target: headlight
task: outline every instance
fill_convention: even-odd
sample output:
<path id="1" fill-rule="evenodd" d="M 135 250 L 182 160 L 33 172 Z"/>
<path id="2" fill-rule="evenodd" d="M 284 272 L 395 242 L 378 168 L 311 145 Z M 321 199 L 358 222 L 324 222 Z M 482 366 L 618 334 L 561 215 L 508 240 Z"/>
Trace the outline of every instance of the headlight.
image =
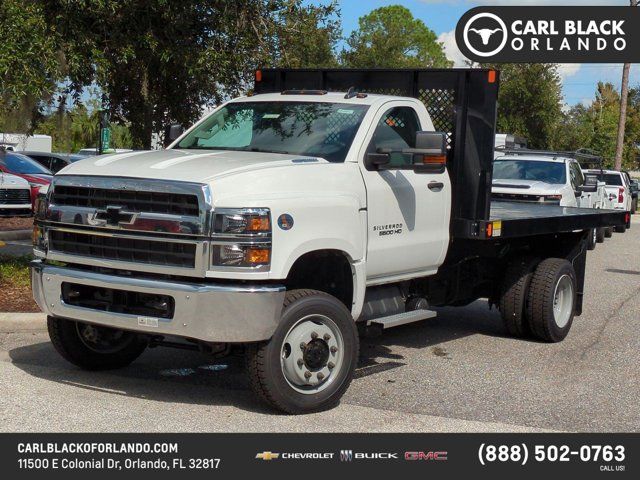
<path id="1" fill-rule="evenodd" d="M 271 257 L 271 221 L 269 208 L 244 208 L 242 209 L 220 209 L 215 212 L 213 223 L 213 233 L 214 241 L 211 246 L 212 256 L 212 265 L 222 267 L 269 268 Z"/>
<path id="2" fill-rule="evenodd" d="M 213 258 L 213 264 L 217 266 L 246 267 L 256 267 L 269 265 L 271 254 L 271 247 L 267 245 L 218 244 L 213 246 L 212 250 Z"/>
<path id="3" fill-rule="evenodd" d="M 269 234 L 271 231 L 270 213 L 268 209 L 240 209 L 236 210 L 224 210 L 215 215 L 214 224 L 214 232 L 217 234 L 243 235 L 250 235 Z"/>

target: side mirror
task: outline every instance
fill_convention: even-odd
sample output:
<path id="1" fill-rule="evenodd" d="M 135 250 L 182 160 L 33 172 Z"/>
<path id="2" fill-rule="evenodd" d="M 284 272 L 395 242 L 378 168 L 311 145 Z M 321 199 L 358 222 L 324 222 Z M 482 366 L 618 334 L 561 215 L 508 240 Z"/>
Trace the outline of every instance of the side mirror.
<path id="1" fill-rule="evenodd" d="M 364 161 L 365 168 L 370 171 L 379 170 L 380 167 L 386 165 L 390 162 L 390 157 L 389 153 L 377 153 L 371 152 L 366 154 Z"/>
<path id="2" fill-rule="evenodd" d="M 415 173 L 441 173 L 445 171 L 447 155 L 447 151 L 446 134 L 441 132 L 417 131 L 416 136 L 415 149 L 411 149 L 407 153 L 413 153 L 413 165 Z"/>
<path id="3" fill-rule="evenodd" d="M 184 131 L 183 125 L 179 124 L 171 124 L 165 128 L 164 141 L 164 146 L 166 147 L 180 137 Z"/>

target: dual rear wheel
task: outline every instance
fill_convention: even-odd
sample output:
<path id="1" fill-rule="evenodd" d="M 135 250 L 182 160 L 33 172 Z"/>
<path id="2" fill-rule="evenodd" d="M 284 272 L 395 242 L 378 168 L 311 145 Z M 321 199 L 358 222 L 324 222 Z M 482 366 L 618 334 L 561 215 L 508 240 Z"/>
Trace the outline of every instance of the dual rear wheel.
<path id="1" fill-rule="evenodd" d="M 521 337 L 531 335 L 545 342 L 559 342 L 567 336 L 573 321 L 577 296 L 577 283 L 574 268 L 567 260 L 559 258 L 550 258 L 539 261 L 533 257 L 522 257 L 514 260 L 507 269 L 501 291 L 499 306 L 503 320 L 508 331 L 512 335 Z"/>

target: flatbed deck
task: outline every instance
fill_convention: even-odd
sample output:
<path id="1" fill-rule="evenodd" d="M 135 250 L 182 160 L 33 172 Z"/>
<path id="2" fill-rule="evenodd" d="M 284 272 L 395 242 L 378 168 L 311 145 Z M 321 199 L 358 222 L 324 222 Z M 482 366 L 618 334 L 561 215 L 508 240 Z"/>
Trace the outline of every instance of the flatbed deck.
<path id="1" fill-rule="evenodd" d="M 594 228 L 620 226 L 625 225 L 628 220 L 628 212 L 616 210 L 606 210 L 556 206 L 531 203 L 499 201 L 491 201 L 489 224 L 491 222 L 494 233 L 499 229 L 499 235 L 493 235 L 494 238 L 501 237 L 518 237 L 585 230 Z M 500 221 L 500 225 L 495 224 Z"/>

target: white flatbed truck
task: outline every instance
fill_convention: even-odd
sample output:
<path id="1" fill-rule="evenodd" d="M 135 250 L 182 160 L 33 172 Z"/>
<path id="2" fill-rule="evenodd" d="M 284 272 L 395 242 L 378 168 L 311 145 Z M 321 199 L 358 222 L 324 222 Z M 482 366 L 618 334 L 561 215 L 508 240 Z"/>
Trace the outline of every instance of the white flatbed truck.
<path id="1" fill-rule="evenodd" d="M 271 406 L 293 414 L 333 407 L 349 386 L 358 362 L 359 330 L 382 329 L 434 317 L 432 306 L 461 306 L 483 297 L 499 307 L 508 332 L 552 342 L 562 341 L 582 308 L 587 238 L 590 229 L 626 224 L 628 212 L 490 201 L 499 72 L 479 69 L 415 70 L 272 70 L 257 71 L 254 95 L 231 100 L 182 134 L 175 125 L 167 131 L 174 140 L 165 150 L 100 156 L 76 162 L 59 172 L 38 202 L 32 273 L 34 299 L 47 315 L 51 340 L 62 357 L 85 369 L 103 369 L 127 366 L 149 346 L 191 348 L 222 356 L 234 348 L 243 348 L 252 389 Z"/>

